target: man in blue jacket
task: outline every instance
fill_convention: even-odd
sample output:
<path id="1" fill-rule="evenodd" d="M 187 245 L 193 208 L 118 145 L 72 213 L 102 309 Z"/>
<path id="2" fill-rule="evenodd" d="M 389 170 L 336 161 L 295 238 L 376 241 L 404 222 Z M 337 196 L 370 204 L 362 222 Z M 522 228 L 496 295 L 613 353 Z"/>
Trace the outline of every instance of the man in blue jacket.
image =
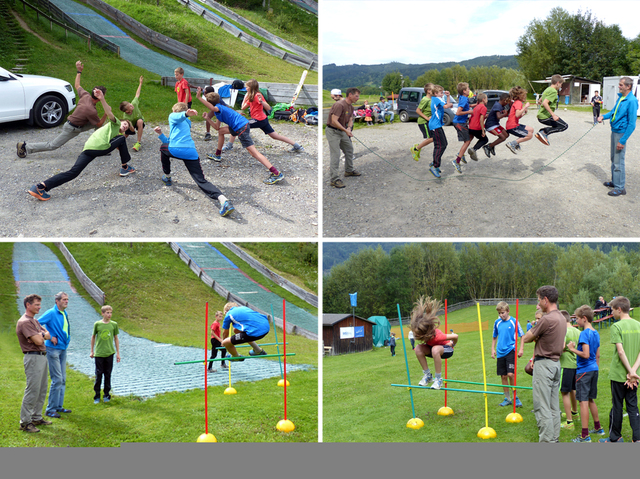
<path id="1" fill-rule="evenodd" d="M 622 77 L 619 82 L 619 88 L 620 92 L 613 108 L 609 113 L 598 117 L 598 122 L 602 122 L 605 119 L 610 119 L 611 128 L 612 132 L 611 137 L 611 166 L 612 180 L 604 183 L 604 185 L 613 189 L 608 192 L 609 196 L 618 196 L 626 194 L 625 185 L 625 164 L 626 142 L 635 129 L 638 109 L 638 101 L 631 91 L 633 84 L 633 80 L 628 77 Z"/>
<path id="2" fill-rule="evenodd" d="M 68 316 L 66 310 L 69 300 L 67 293 L 59 292 L 54 297 L 55 303 L 54 307 L 46 311 L 39 319 L 40 325 L 45 325 L 52 337 L 45 342 L 49 371 L 51 379 L 49 398 L 45 414 L 49 417 L 60 418 L 60 413 L 71 413 L 70 409 L 65 409 L 63 406 L 66 382 L 66 362 L 67 350 L 70 339 L 70 330 Z"/>

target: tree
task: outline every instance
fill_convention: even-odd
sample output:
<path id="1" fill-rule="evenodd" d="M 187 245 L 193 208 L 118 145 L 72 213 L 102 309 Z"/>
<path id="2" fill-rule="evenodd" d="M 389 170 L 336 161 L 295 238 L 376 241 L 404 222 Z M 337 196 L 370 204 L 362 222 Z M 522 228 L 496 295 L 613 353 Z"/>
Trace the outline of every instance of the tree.
<path id="1" fill-rule="evenodd" d="M 382 89 L 386 92 L 390 93 L 391 92 L 398 93 L 401 87 L 402 80 L 401 75 L 399 71 L 395 71 L 386 75 L 385 76 L 382 81 Z"/>

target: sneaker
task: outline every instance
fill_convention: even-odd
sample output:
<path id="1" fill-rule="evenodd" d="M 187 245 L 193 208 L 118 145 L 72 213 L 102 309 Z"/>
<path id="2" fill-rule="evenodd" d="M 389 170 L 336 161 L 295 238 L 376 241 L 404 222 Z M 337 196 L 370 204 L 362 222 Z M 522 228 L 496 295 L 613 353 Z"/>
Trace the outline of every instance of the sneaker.
<path id="1" fill-rule="evenodd" d="M 217 369 L 213 368 L 212 369 L 208 369 L 208 371 L 209 373 L 213 373 L 217 372 Z"/>
<path id="2" fill-rule="evenodd" d="M 293 152 L 303 152 L 304 150 L 304 148 L 300 145 L 295 145 L 288 151 Z"/>
<path id="3" fill-rule="evenodd" d="M 478 156 L 477 158 L 476 150 L 472 148 L 471 147 L 468 151 L 470 158 L 474 161 L 478 161 Z"/>
<path id="4" fill-rule="evenodd" d="M 610 188 L 614 188 L 615 187 L 613 183 L 609 181 L 605 182 L 604 181 L 603 185 Z"/>
<path id="5" fill-rule="evenodd" d="M 240 361 L 238 362 L 243 362 L 245 359 L 246 358 L 240 355 L 238 356 L 231 356 L 231 360 Z"/>
<path id="6" fill-rule="evenodd" d="M 431 389 L 435 389 L 437 390 L 441 389 L 443 383 L 443 379 L 441 378 L 435 378 L 433 384 L 431 385 Z"/>
<path id="7" fill-rule="evenodd" d="M 462 173 L 462 171 L 460 166 L 461 165 L 457 163 L 455 159 L 451 161 L 453 165 L 454 166 L 458 173 Z"/>
<path id="8" fill-rule="evenodd" d="M 32 423 L 34 426 L 41 425 L 52 425 L 53 423 L 52 421 L 44 420 L 46 419 L 42 418 L 38 420 L 33 420 Z M 50 416 L 52 417 L 56 417 L 57 416 Z M 60 417 L 59 414 L 57 417 Z"/>
<path id="9" fill-rule="evenodd" d="M 489 149 L 492 155 L 495 156 L 496 156 L 495 149 L 495 147 L 489 147 Z"/>
<path id="10" fill-rule="evenodd" d="M 410 150 L 413 156 L 413 158 L 415 161 L 419 161 L 420 157 L 421 150 L 417 148 L 420 145 L 416 144 L 412 146 Z"/>
<path id="11" fill-rule="evenodd" d="M 361 176 L 361 173 L 354 169 L 355 170 L 353 170 L 349 172 L 345 171 L 344 176 L 347 177 L 353 176 L 356 177 Z"/>
<path id="12" fill-rule="evenodd" d="M 109 396 L 105 396 L 103 399 L 103 402 L 106 403 L 110 402 L 110 398 L 111 399 Z"/>
<path id="13" fill-rule="evenodd" d="M 461 158 L 461 163 L 467 164 L 467 161 L 465 156 L 463 155 Z"/>
<path id="14" fill-rule="evenodd" d="M 163 175 L 161 179 L 165 186 L 172 186 L 172 181 L 171 177 L 164 175 Z"/>
<path id="15" fill-rule="evenodd" d="M 132 149 L 137 152 L 141 149 L 141 145 L 140 142 L 137 142 L 133 145 Z"/>
<path id="16" fill-rule="evenodd" d="M 591 434 L 595 434 L 603 436 L 606 434 L 603 428 L 599 428 L 601 429 L 590 429 L 589 432 Z"/>
<path id="17" fill-rule="evenodd" d="M 207 157 L 210 160 L 218 162 L 222 161 L 222 159 L 220 155 L 216 155 L 215 153 L 213 154 L 208 154 Z"/>
<path id="18" fill-rule="evenodd" d="M 520 144 L 516 144 L 516 148 L 517 152 L 523 151 L 521 150 L 521 146 Z"/>
<path id="19" fill-rule="evenodd" d="M 540 131 L 539 132 L 535 134 L 535 136 L 539 141 L 548 146 L 550 145 L 547 135 L 544 132 Z"/>
<path id="20" fill-rule="evenodd" d="M 234 206 L 232 205 L 230 201 L 226 200 L 219 211 L 220 215 L 224 217 L 228 215 L 234 210 L 235 210 Z"/>
<path id="21" fill-rule="evenodd" d="M 100 398 L 96 398 L 95 400 L 94 398 L 94 404 L 99 404 L 100 402 Z"/>
<path id="22" fill-rule="evenodd" d="M 607 193 L 610 196 L 617 196 L 626 195 L 626 191 L 625 188 L 615 188 Z"/>
<path id="23" fill-rule="evenodd" d="M 599 442 L 602 443 L 608 443 L 615 442 L 619 443 L 624 442 L 624 441 L 623 437 L 619 437 L 616 441 L 612 441 L 609 436 L 608 438 L 603 438 L 599 439 Z M 636 442 L 638 441 L 633 441 Z"/>
<path id="24" fill-rule="evenodd" d="M 486 145 L 482 147 L 484 152 L 488 159 L 489 158 L 491 157 L 491 148 L 488 146 Z"/>
<path id="25" fill-rule="evenodd" d="M 282 172 L 279 172 L 278 176 L 272 173 L 270 175 L 267 179 L 263 180 L 264 183 L 271 185 L 279 182 L 283 180 L 284 176 Z"/>
<path id="26" fill-rule="evenodd" d="M 49 199 L 50 199 L 50 195 L 43 189 L 41 189 L 37 188 L 37 185 L 33 185 L 28 191 L 28 193 L 40 200 L 45 201 Z"/>
<path id="27" fill-rule="evenodd" d="M 252 350 L 249 351 L 249 355 L 252 356 L 267 355 L 266 350 L 265 352 L 262 348 L 261 351 L 258 353 L 256 353 Z"/>
<path id="28" fill-rule="evenodd" d="M 565 421 L 561 423 L 561 428 L 563 429 L 572 430 L 574 429 L 575 425 L 573 422 L 569 423 L 566 421 Z"/>
<path id="29" fill-rule="evenodd" d="M 18 142 L 17 145 L 17 156 L 20 158 L 24 158 L 27 156 L 26 143 L 27 142 Z"/>
<path id="30" fill-rule="evenodd" d="M 504 407 L 512 404 L 512 401 L 510 399 L 506 398 L 499 404 L 499 406 Z"/>
<path id="31" fill-rule="evenodd" d="M 337 188 L 344 188 L 345 186 L 341 179 L 336 179 L 336 180 L 331 182 L 330 185 L 331 186 Z"/>
<path id="32" fill-rule="evenodd" d="M 438 168 L 435 168 L 433 165 L 431 168 L 430 166 L 430 171 L 436 178 L 440 178 L 441 176 Z"/>
<path id="33" fill-rule="evenodd" d="M 233 148 L 233 143 L 227 142 L 223 147 L 221 151 L 224 152 L 228 152 L 232 150 Z"/>
<path id="34" fill-rule="evenodd" d="M 510 142 L 506 144 L 507 147 L 512 153 L 517 154 L 517 148 L 518 144 L 514 141 L 515 142 Z"/>
<path id="35" fill-rule="evenodd" d="M 212 138 L 212 134 L 211 136 L 210 132 L 206 132 L 206 133 L 204 137 L 204 141 L 210 141 Z"/>
<path id="36" fill-rule="evenodd" d="M 56 418 L 61 418 L 61 415 L 57 412 L 54 411 L 50 412 L 46 412 L 45 415 L 49 417 Z M 36 424 L 35 421 L 34 424 Z"/>
<path id="37" fill-rule="evenodd" d="M 592 442 L 590 436 L 588 436 L 584 438 L 580 435 L 573 439 L 572 442 L 577 443 L 582 443 L 586 442 L 588 443 Z"/>
<path id="38" fill-rule="evenodd" d="M 422 379 L 420 380 L 419 385 L 420 386 L 426 386 L 433 381 L 433 377 L 430 371 L 429 373 L 425 373 Z"/>
<path id="39" fill-rule="evenodd" d="M 228 365 L 224 364 L 222 364 L 221 367 L 223 369 L 229 369 Z"/>
<path id="40" fill-rule="evenodd" d="M 63 408 L 57 410 L 58 413 L 63 413 L 67 414 L 72 412 L 71 410 Z"/>
<path id="41" fill-rule="evenodd" d="M 122 177 L 125 177 L 136 171 L 136 169 L 127 164 L 126 167 L 121 167 L 119 175 Z"/>
<path id="42" fill-rule="evenodd" d="M 28 423 L 26 424 L 21 424 L 20 427 L 21 430 L 28 433 L 37 433 L 41 431 L 39 429 L 35 427 L 33 423 Z"/>
<path id="43" fill-rule="evenodd" d="M 523 405 L 519 398 L 517 397 L 516 396 L 515 404 L 516 408 L 523 407 Z"/>

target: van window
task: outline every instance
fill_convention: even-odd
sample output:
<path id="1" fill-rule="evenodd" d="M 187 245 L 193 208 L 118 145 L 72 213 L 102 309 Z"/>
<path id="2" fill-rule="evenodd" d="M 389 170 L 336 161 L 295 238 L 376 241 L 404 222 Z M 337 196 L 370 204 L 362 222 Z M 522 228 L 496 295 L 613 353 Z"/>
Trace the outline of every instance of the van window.
<path id="1" fill-rule="evenodd" d="M 404 101 L 408 101 L 409 99 L 409 95 L 413 92 L 407 91 L 402 91 L 401 93 L 400 100 Z"/>
<path id="2" fill-rule="evenodd" d="M 410 93 L 408 101 L 413 102 L 418 102 L 419 100 L 420 92 L 408 92 Z"/>

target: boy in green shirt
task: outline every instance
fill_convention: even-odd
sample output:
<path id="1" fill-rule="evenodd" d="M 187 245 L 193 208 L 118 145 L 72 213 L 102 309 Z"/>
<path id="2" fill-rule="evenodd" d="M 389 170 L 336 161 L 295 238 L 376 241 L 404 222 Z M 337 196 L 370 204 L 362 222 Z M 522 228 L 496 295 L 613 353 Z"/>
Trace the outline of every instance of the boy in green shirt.
<path id="1" fill-rule="evenodd" d="M 576 373 L 577 363 L 576 354 L 570 351 L 566 345 L 570 342 L 578 343 L 580 331 L 571 325 L 571 317 L 567 311 L 563 310 L 561 311 L 567 322 L 567 331 L 565 337 L 565 347 L 560 357 L 560 364 L 562 368 L 562 377 L 560 390 L 565 411 L 566 421 L 561 424 L 561 428 L 570 430 L 574 429 L 574 425 L 573 418 L 578 416 L 578 406 L 576 398 Z"/>
<path id="2" fill-rule="evenodd" d="M 633 435 L 632 438 L 633 442 L 640 442 L 640 417 L 637 402 L 637 388 L 640 377 L 637 372 L 640 362 L 640 323 L 629 316 L 630 308 L 630 301 L 625 297 L 620 296 L 611 301 L 610 305 L 615 321 L 610 330 L 611 343 L 615 344 L 615 352 L 613 356 L 609 375 L 611 386 L 612 408 L 610 412 L 610 426 L 609 437 L 600 439 L 600 442 L 624 442 L 621 434 L 623 414 L 623 401 L 627 402 L 626 407 Z M 635 362 L 630 366 L 631 360 Z"/>
<path id="3" fill-rule="evenodd" d="M 140 95 L 143 82 L 143 76 L 140 76 L 139 85 L 134 98 L 131 103 L 124 101 L 120 103 L 120 109 L 123 113 L 122 120 L 129 120 L 131 123 L 128 129 L 124 132 L 125 138 L 133 134 L 137 131 L 137 140 L 132 149 L 137 152 L 141 148 L 141 144 L 143 131 L 145 125 L 143 116 L 139 108 Z"/>
<path id="4" fill-rule="evenodd" d="M 537 115 L 538 121 L 548 127 L 542 129 L 535 135 L 537 139 L 549 147 L 548 135 L 559 132 L 565 131 L 568 127 L 567 123 L 558 117 L 555 112 L 558 106 L 558 93 L 561 89 L 564 81 L 561 75 L 556 75 L 551 76 L 551 84 L 543 93 L 540 99 L 540 107 Z"/>
<path id="5" fill-rule="evenodd" d="M 424 95 L 419 104 L 415 112 L 419 115 L 418 122 L 418 126 L 422 134 L 424 139 L 421 143 L 413 145 L 411 149 L 412 154 L 415 161 L 419 161 L 422 148 L 433 142 L 433 138 L 432 138 L 428 128 L 428 124 L 431 117 L 431 100 L 433 83 L 427 83 L 424 87 Z"/>
<path id="6" fill-rule="evenodd" d="M 119 331 L 117 323 L 111 320 L 112 312 L 112 307 L 108 305 L 104 305 L 101 309 L 103 319 L 94 324 L 91 340 L 91 348 L 90 357 L 95 359 L 95 371 L 96 379 L 94 387 L 94 404 L 99 404 L 102 379 L 104 375 L 104 403 L 110 402 L 111 378 L 114 354 L 116 355 L 117 363 L 121 361 L 119 350 L 119 342 L 118 337 Z"/>

